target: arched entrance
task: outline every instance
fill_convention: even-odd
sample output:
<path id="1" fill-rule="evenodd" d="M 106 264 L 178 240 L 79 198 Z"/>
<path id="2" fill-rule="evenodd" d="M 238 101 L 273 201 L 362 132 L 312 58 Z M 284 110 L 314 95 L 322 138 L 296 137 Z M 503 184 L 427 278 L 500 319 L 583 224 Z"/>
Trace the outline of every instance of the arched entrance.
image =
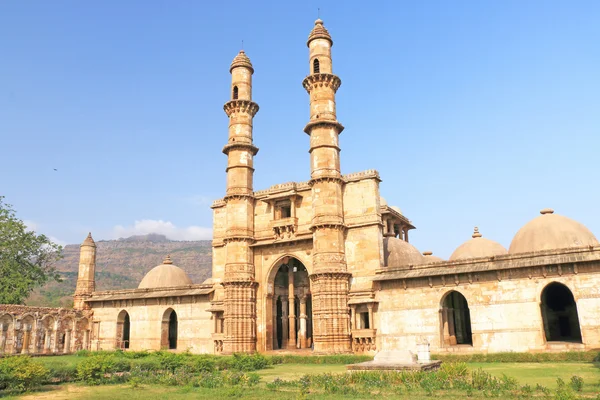
<path id="1" fill-rule="evenodd" d="M 581 343 L 582 340 L 576 304 L 572 293 L 568 287 L 558 282 L 552 282 L 543 289 L 541 297 L 541 309 L 546 341 L 568 341 Z"/>
<path id="2" fill-rule="evenodd" d="M 451 291 L 445 295 L 442 300 L 440 312 L 441 316 L 442 346 L 463 345 L 472 345 L 472 337 L 470 313 L 466 298 L 460 293 L 456 291 Z"/>
<path id="3" fill-rule="evenodd" d="M 310 283 L 308 272 L 303 264 L 298 259 L 287 257 L 282 260 L 281 265 L 276 266 L 270 277 L 269 284 L 273 289 L 272 296 L 268 300 L 267 305 L 272 311 L 272 322 L 268 326 L 267 334 L 271 340 L 267 340 L 267 348 L 272 350 L 283 349 L 291 349 L 312 348 L 312 306 L 310 292 Z"/>
<path id="4" fill-rule="evenodd" d="M 164 312 L 162 320 L 161 329 L 161 348 L 166 349 L 177 349 L 178 325 L 178 321 L 176 312 L 170 308 Z"/>
<path id="5" fill-rule="evenodd" d="M 128 349 L 130 344 L 130 317 L 126 310 L 122 310 L 119 314 L 117 318 L 117 324 L 116 347 L 118 349 Z"/>

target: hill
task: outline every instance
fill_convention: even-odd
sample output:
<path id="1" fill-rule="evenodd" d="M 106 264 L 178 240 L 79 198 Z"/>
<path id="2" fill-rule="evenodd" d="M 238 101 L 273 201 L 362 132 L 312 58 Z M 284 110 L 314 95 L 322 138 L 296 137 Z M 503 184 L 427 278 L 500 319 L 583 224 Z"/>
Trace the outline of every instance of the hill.
<path id="1" fill-rule="evenodd" d="M 201 283 L 211 276 L 212 260 L 211 240 L 193 241 L 174 241 L 167 239 L 164 235 L 154 234 L 148 234 L 115 240 L 103 241 L 97 241 L 96 280 L 96 290 L 123 289 L 136 288 L 143 277 L 149 270 L 161 263 L 166 255 L 170 254 L 174 264 L 180 267 L 186 271 L 194 283 Z M 63 279 L 63 283 L 52 282 L 37 290 L 28 299 L 25 304 L 35 306 L 72 307 L 72 296 L 76 285 L 79 261 L 79 244 L 65 246 L 63 250 L 63 259 L 56 265 Z"/>

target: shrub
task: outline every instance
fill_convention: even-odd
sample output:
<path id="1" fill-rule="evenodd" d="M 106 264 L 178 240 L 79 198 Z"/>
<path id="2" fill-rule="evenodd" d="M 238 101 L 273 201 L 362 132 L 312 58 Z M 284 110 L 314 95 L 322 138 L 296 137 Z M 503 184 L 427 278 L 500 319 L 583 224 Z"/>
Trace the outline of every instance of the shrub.
<path id="1" fill-rule="evenodd" d="M 583 352 L 569 351 L 570 352 L 552 353 L 521 353 L 515 352 L 493 353 L 484 354 L 478 353 L 460 355 L 450 354 L 432 354 L 432 359 L 440 360 L 446 362 L 509 362 L 513 363 L 526 362 L 540 363 L 541 362 L 591 362 L 596 359 L 600 360 L 600 354 L 592 351 Z"/>
<path id="2" fill-rule="evenodd" d="M 570 385 L 572 389 L 578 392 L 581 392 L 583 388 L 584 382 L 582 377 L 575 375 L 573 376 L 572 376 L 570 381 Z"/>
<path id="3" fill-rule="evenodd" d="M 0 390 L 9 389 L 20 392 L 30 390 L 39 387 L 43 382 L 47 380 L 49 371 L 40 363 L 27 356 L 21 355 L 0 359 Z"/>
<path id="4" fill-rule="evenodd" d="M 77 365 L 77 378 L 89 384 L 95 385 L 107 380 L 110 378 L 110 374 L 119 371 L 129 370 L 130 365 L 125 360 L 121 359 L 110 353 L 100 353 L 88 357 Z"/>
<path id="5" fill-rule="evenodd" d="M 228 365 L 228 369 L 232 369 L 237 371 L 241 371 L 245 372 L 254 371 L 266 368 L 269 364 L 268 360 L 262 355 L 257 353 L 249 355 L 250 354 L 244 354 L 236 353 L 230 361 Z"/>

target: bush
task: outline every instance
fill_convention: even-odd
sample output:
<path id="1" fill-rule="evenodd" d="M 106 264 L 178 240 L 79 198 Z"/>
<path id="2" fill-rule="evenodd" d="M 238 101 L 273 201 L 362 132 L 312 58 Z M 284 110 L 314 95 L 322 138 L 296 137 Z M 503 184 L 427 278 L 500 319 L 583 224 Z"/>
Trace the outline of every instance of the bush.
<path id="1" fill-rule="evenodd" d="M 111 379 L 113 373 L 120 372 L 129 371 L 132 365 L 125 359 L 121 358 L 109 353 L 100 353 L 90 356 L 89 356 L 77 365 L 77 378 L 89 384 L 95 385 Z"/>
<path id="2" fill-rule="evenodd" d="M 572 389 L 578 392 L 581 392 L 583 388 L 584 382 L 582 377 L 575 375 L 573 376 L 572 376 L 570 381 L 570 385 Z"/>
<path id="3" fill-rule="evenodd" d="M 257 353 L 249 355 L 250 354 L 243 354 L 235 353 L 230 361 L 229 360 L 228 369 L 233 369 L 233 370 L 246 372 L 259 370 L 264 369 L 269 366 L 268 360 L 262 355 Z"/>
<path id="4" fill-rule="evenodd" d="M 8 357 L 0 359 L 0 390 L 8 389 L 20 392 L 27 391 L 38 387 L 48 379 L 49 371 L 39 362 L 34 360 L 27 356 L 22 355 L 18 356 Z"/>

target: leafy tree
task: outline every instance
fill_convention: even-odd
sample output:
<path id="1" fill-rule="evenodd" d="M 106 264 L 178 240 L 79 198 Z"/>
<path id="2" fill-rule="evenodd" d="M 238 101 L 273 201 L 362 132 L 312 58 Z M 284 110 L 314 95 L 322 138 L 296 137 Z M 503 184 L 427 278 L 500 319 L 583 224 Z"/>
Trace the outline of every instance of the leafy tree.
<path id="1" fill-rule="evenodd" d="M 4 202 L 4 197 L 0 195 L 0 304 L 21 304 L 35 287 L 42 285 L 50 280 L 60 281 L 60 277 L 54 266 L 55 262 L 61 258 L 62 247 L 54 243 L 44 235 L 38 235 L 32 231 L 27 231 L 26 225 L 16 216 L 12 206 Z"/>

